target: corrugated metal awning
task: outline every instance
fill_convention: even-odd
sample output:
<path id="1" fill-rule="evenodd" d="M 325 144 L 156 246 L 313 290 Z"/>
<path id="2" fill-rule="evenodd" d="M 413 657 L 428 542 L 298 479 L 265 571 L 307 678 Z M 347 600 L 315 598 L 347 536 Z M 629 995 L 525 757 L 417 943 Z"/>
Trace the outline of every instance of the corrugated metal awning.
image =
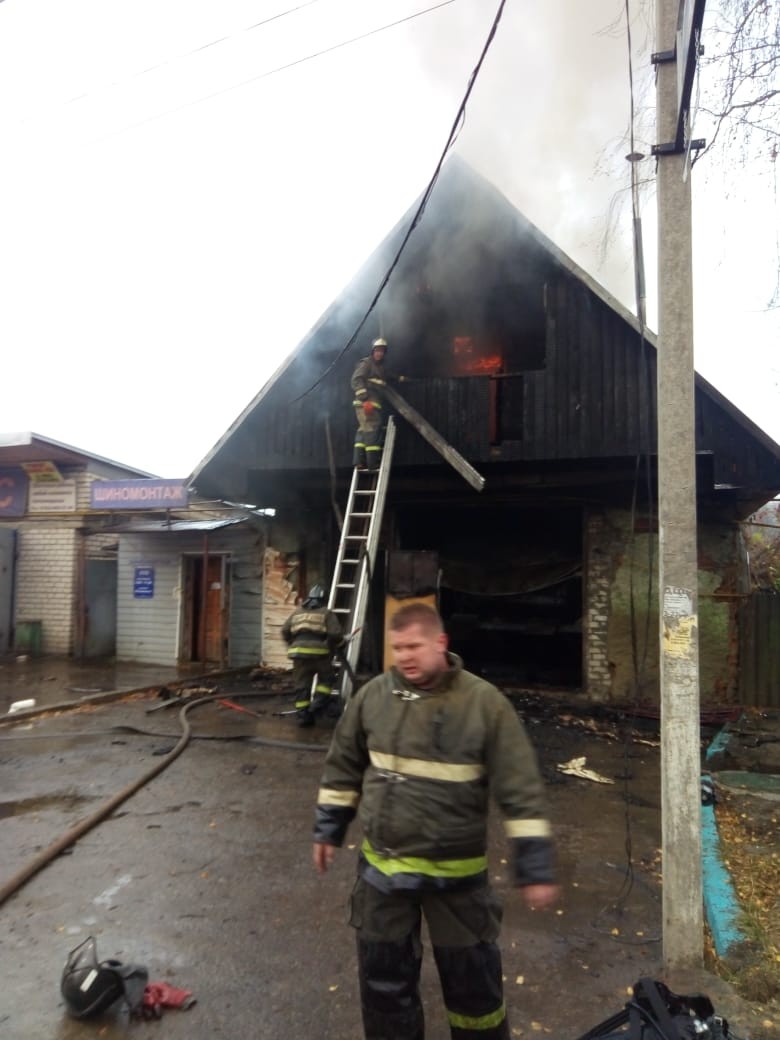
<path id="1" fill-rule="evenodd" d="M 130 520 L 119 526 L 110 528 L 112 532 L 125 533 L 166 533 L 189 532 L 207 532 L 247 522 L 248 518 L 244 517 L 196 520 Z"/>

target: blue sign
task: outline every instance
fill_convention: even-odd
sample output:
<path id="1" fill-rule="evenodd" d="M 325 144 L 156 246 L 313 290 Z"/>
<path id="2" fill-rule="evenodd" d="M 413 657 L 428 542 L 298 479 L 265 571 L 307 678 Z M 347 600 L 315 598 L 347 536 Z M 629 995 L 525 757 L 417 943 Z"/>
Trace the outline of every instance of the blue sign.
<path id="1" fill-rule="evenodd" d="M 118 509 L 124 510 L 135 509 L 165 509 L 186 507 L 188 503 L 188 490 L 186 480 L 138 479 L 121 481 L 94 481 L 91 485 L 91 508 L 99 510 Z"/>
<path id="2" fill-rule="evenodd" d="M 20 517 L 25 515 L 26 509 L 29 480 L 26 473 L 20 468 L 2 468 L 0 472 L 0 517 Z"/>
<path id="3" fill-rule="evenodd" d="M 135 569 L 134 575 L 133 592 L 135 598 L 153 598 L 154 594 L 154 568 L 148 567 L 139 567 Z"/>

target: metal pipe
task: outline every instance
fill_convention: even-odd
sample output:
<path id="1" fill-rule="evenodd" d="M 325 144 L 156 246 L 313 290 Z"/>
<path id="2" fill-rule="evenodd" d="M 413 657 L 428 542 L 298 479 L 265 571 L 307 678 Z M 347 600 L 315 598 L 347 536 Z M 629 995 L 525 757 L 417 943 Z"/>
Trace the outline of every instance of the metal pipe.
<path id="1" fill-rule="evenodd" d="M 199 629 L 200 655 L 199 659 L 205 664 L 207 661 L 207 649 L 206 645 L 207 633 L 208 594 L 208 532 L 204 533 L 201 592 L 201 607 L 199 623 Z"/>

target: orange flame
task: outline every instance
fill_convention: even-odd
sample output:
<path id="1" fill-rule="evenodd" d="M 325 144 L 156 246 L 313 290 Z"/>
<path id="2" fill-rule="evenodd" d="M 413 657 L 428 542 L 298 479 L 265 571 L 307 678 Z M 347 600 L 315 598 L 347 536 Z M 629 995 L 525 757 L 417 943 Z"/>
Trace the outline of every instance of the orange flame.
<path id="1" fill-rule="evenodd" d="M 453 358 L 458 372 L 468 374 L 492 374 L 500 371 L 502 367 L 502 356 L 496 353 L 490 354 L 481 353 L 472 336 L 454 336 L 452 343 Z"/>
<path id="2" fill-rule="evenodd" d="M 492 355 L 487 357 L 475 358 L 468 366 L 469 371 L 479 374 L 491 374 L 499 372 L 502 366 L 502 359 L 500 355 Z"/>

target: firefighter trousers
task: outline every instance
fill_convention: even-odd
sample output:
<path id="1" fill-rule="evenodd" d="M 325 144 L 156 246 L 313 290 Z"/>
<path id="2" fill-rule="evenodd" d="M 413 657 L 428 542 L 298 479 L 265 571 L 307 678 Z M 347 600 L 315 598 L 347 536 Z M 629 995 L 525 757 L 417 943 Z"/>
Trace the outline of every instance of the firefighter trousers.
<path id="1" fill-rule="evenodd" d="M 509 1040 L 509 1032 L 503 996 L 501 955 L 496 943 L 501 921 L 501 906 L 487 882 L 466 890 L 429 892 L 407 891 L 382 892 L 358 878 L 351 900 L 350 922 L 356 930 L 362 1014 L 365 1040 L 424 1040 L 424 1014 L 418 988 L 422 961 L 421 918 L 425 916 L 446 1008 L 452 1040 Z"/>
<path id="2" fill-rule="evenodd" d="M 311 707 L 313 682 L 316 676 L 316 685 L 314 691 L 317 701 L 321 702 L 333 695 L 336 678 L 330 652 L 320 655 L 311 655 L 292 658 L 292 675 L 295 692 L 295 706 L 298 711 L 306 711 Z"/>
<path id="3" fill-rule="evenodd" d="M 353 465 L 374 469 L 379 468 L 384 440 L 384 431 L 383 418 L 380 404 L 375 403 L 375 409 L 370 415 L 366 415 L 361 402 L 355 406 L 357 425 L 355 437 L 353 459 Z"/>

